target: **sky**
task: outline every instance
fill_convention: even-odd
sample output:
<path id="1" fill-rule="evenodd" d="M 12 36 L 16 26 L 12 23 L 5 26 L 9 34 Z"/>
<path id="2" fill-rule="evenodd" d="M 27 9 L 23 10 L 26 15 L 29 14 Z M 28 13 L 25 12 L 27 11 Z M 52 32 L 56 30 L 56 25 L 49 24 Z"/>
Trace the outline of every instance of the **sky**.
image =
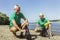
<path id="1" fill-rule="evenodd" d="M 11 14 L 14 10 L 14 5 L 18 4 L 21 8 L 21 11 L 29 21 L 30 22 L 34 22 L 38 20 L 39 19 L 39 15 L 40 13 L 44 13 L 45 17 L 49 19 L 50 20 L 56 19 L 60 19 L 60 0 L 0 0 L 0 12 L 2 12 L 6 14 L 6 15 L 10 17 Z"/>

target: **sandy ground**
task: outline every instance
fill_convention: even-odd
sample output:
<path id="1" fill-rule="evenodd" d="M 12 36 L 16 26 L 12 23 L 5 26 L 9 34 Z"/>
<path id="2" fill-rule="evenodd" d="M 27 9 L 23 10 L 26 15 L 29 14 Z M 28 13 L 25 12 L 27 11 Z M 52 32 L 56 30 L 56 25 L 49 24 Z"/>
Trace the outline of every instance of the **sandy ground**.
<path id="1" fill-rule="evenodd" d="M 7 25 L 0 25 L 0 40 L 28 40 L 25 38 L 18 38 L 13 35 L 9 30 L 9 26 Z M 32 30 L 30 30 L 30 32 L 32 36 L 33 39 L 34 37 L 34 40 L 60 40 L 60 35 L 55 35 L 51 38 L 53 39 L 49 39 L 48 37 L 43 37 L 39 36 L 39 33 L 37 33 Z M 17 34 L 18 36 L 20 32 L 17 32 Z"/>

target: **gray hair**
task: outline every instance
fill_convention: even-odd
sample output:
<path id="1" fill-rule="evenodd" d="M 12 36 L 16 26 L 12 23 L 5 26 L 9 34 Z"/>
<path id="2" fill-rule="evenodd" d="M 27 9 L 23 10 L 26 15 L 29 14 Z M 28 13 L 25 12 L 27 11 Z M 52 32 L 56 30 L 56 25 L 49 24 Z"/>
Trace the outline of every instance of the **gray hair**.
<path id="1" fill-rule="evenodd" d="M 21 7 L 19 5 L 15 5 L 14 8 L 14 9 L 18 7 L 19 8 Z"/>
<path id="2" fill-rule="evenodd" d="M 44 14 L 42 13 L 40 13 L 39 16 L 44 16 Z"/>

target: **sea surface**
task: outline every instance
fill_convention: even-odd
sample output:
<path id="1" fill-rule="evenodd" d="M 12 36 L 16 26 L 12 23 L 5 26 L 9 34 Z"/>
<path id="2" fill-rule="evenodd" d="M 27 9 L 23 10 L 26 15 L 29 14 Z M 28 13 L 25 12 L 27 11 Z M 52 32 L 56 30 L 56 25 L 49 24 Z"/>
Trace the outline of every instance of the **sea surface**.
<path id="1" fill-rule="evenodd" d="M 60 34 L 60 22 L 52 22 L 51 26 L 52 24 L 52 33 L 55 34 Z M 32 30 L 34 30 L 36 27 L 36 23 L 32 22 L 31 24 L 30 22 L 28 28 Z"/>

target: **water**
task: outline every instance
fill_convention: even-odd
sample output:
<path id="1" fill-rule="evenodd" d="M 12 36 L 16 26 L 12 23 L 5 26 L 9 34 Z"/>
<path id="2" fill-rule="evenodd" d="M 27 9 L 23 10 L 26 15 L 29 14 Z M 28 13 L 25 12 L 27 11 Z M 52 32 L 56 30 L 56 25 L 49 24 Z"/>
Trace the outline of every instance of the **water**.
<path id="1" fill-rule="evenodd" d="M 52 33 L 60 34 L 60 22 L 53 22 L 52 25 Z"/>
<path id="2" fill-rule="evenodd" d="M 51 26 L 52 24 L 52 33 L 59 34 L 60 34 L 60 22 L 52 22 Z M 29 24 L 28 28 L 34 30 L 36 27 L 36 23 L 29 23 Z"/>

